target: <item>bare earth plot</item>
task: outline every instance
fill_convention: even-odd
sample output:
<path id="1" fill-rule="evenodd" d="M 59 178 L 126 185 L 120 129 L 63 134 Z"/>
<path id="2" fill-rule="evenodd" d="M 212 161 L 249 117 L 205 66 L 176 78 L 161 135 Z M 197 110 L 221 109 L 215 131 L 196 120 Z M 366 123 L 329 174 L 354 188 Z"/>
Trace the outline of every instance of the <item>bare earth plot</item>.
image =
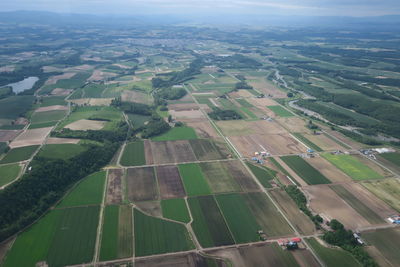
<path id="1" fill-rule="evenodd" d="M 148 140 L 144 140 L 144 150 L 145 154 L 146 164 L 150 165 L 154 164 L 154 161 L 152 151 L 151 142 Z"/>
<path id="2" fill-rule="evenodd" d="M 179 104 L 172 104 L 168 105 L 168 109 L 170 110 L 179 111 L 186 111 L 195 110 L 199 110 L 199 106 L 195 103 L 181 103 Z"/>
<path id="3" fill-rule="evenodd" d="M 199 121 L 187 122 L 187 125 L 195 130 L 197 135 L 201 138 L 209 138 L 218 137 L 218 135 L 217 133 L 208 120 L 201 120 Z"/>
<path id="4" fill-rule="evenodd" d="M 105 80 L 105 79 L 117 76 L 117 74 L 108 72 L 104 72 L 100 70 L 95 70 L 92 75 L 88 79 L 88 81 L 98 81 Z"/>
<path id="5" fill-rule="evenodd" d="M 66 96 L 73 92 L 73 90 L 71 89 L 56 88 L 52 90 L 51 95 L 58 96 Z"/>
<path id="6" fill-rule="evenodd" d="M 255 81 L 254 80 L 250 82 L 249 83 L 249 84 L 262 93 L 268 96 L 269 95 L 273 98 L 287 98 L 287 97 L 286 93 L 278 89 L 276 86 L 269 82 L 263 77 Z"/>
<path id="7" fill-rule="evenodd" d="M 78 144 L 80 140 L 81 139 L 68 138 L 64 138 L 50 137 L 46 140 L 46 144 Z"/>
<path id="8" fill-rule="evenodd" d="M 123 200 L 123 188 L 122 184 L 123 182 L 124 170 L 122 169 L 110 169 L 108 175 L 108 182 L 106 199 L 106 203 L 109 204 L 121 204 Z"/>
<path id="9" fill-rule="evenodd" d="M 251 192 L 260 191 L 260 189 L 258 185 L 253 179 L 250 173 L 248 172 L 240 161 L 228 161 L 223 163 L 224 167 L 228 170 L 228 172 L 240 186 L 244 192 Z"/>
<path id="10" fill-rule="evenodd" d="M 284 118 L 280 117 L 275 120 L 289 131 L 292 132 L 307 133 L 310 131 L 309 129 L 305 127 L 306 123 L 304 120 L 296 116 L 292 116 L 294 117 L 288 117 Z"/>
<path id="11" fill-rule="evenodd" d="M 332 190 L 328 186 L 324 185 L 315 185 L 313 186 L 305 187 L 303 188 L 306 193 L 309 199 L 311 209 L 321 215 L 325 219 L 329 220 L 336 219 L 343 223 L 345 227 L 354 230 L 359 228 L 368 227 L 372 225 L 363 217 L 358 213 L 348 204 L 343 200 Z"/>
<path id="12" fill-rule="evenodd" d="M 155 142 L 151 142 L 151 148 L 154 161 L 155 164 L 175 163 L 188 162 L 192 162 L 196 160 L 196 158 L 190 145 L 189 141 L 185 140 L 179 140 L 177 141 L 169 141 Z"/>
<path id="13" fill-rule="evenodd" d="M 152 216 L 158 217 L 162 217 L 162 210 L 161 206 L 160 201 L 145 201 L 141 202 L 136 202 L 135 205 L 142 211 Z"/>
<path id="14" fill-rule="evenodd" d="M 52 105 L 54 106 L 41 107 L 35 110 L 35 112 L 44 112 L 48 111 L 63 110 L 68 110 L 68 107 L 67 106 L 57 105 Z"/>
<path id="15" fill-rule="evenodd" d="M 160 193 L 161 199 L 178 198 L 182 198 L 186 195 L 180 175 L 177 166 L 157 166 L 156 169 L 158 182 Z"/>
<path id="16" fill-rule="evenodd" d="M 139 201 L 143 201 L 154 200 L 158 199 L 158 195 L 157 184 L 155 175 L 153 167 L 146 167 L 142 168 L 136 168 L 128 169 L 126 178 L 128 199 L 133 202 Z"/>
<path id="17" fill-rule="evenodd" d="M 101 130 L 104 126 L 107 123 L 104 121 L 100 121 L 92 120 L 83 119 L 76 121 L 65 126 L 64 128 L 67 128 L 73 130 Z"/>
<path id="18" fill-rule="evenodd" d="M 12 148 L 25 146 L 36 145 L 41 145 L 44 141 L 46 137 L 50 132 L 52 129 L 52 127 L 46 127 L 48 128 L 43 128 L 27 130 L 19 135 L 19 136 L 12 141 L 9 146 Z"/>
<path id="19" fill-rule="evenodd" d="M 331 151 L 334 150 L 344 150 L 345 148 L 334 141 L 328 137 L 324 134 L 315 135 L 313 134 L 306 133 L 302 135 L 323 150 Z"/>
<path id="20" fill-rule="evenodd" d="M 284 128 L 277 123 L 273 121 L 269 122 L 264 120 L 256 121 L 247 121 L 237 120 L 235 121 L 221 121 L 217 122 L 218 126 L 226 136 L 244 136 L 252 134 L 257 134 L 261 135 L 270 134 L 285 134 L 288 132 Z"/>
<path id="21" fill-rule="evenodd" d="M 208 264 L 210 260 L 207 260 L 199 254 L 191 253 L 190 254 L 176 255 L 158 257 L 154 257 L 149 259 L 141 259 L 135 260 L 135 267 L 166 267 L 170 266 L 181 267 L 201 267 L 212 266 Z M 222 264 L 222 261 L 215 259 L 214 261 Z M 222 266 L 224 265 L 214 265 L 217 266 Z"/>
<path id="22" fill-rule="evenodd" d="M 23 131 L 17 130 L 0 130 L 0 142 L 7 142 L 12 140 L 22 132 Z"/>

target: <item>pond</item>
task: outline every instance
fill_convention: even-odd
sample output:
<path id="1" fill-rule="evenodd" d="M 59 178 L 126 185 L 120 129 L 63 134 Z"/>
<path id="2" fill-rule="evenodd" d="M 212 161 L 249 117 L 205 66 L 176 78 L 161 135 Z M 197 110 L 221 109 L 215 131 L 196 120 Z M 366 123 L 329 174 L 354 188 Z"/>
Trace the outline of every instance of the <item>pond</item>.
<path id="1" fill-rule="evenodd" d="M 31 89 L 34 85 L 39 79 L 38 77 L 28 77 L 21 81 L 15 83 L 11 83 L 5 86 L 9 86 L 12 87 L 14 93 L 18 94 L 18 93 Z"/>

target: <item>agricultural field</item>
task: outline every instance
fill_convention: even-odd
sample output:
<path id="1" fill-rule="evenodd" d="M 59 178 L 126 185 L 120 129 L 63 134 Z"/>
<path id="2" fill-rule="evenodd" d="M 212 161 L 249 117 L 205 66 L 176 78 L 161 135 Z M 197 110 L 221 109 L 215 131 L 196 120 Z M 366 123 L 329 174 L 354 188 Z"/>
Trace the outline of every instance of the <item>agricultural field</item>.
<path id="1" fill-rule="evenodd" d="M 46 122 L 57 121 L 61 120 L 66 115 L 66 111 L 64 110 L 52 110 L 50 111 L 36 112 L 32 115 L 31 119 L 31 123 L 33 124 L 37 124 Z"/>
<path id="2" fill-rule="evenodd" d="M 202 247 L 210 247 L 227 245 L 234 244 L 234 241 L 229 230 L 213 196 L 203 196 L 199 197 L 188 198 L 188 202 L 191 212 L 193 218 L 192 227 L 196 235 L 196 236 Z"/>
<path id="3" fill-rule="evenodd" d="M 232 192 L 236 192 L 241 191 L 241 187 L 230 174 L 226 167 L 222 162 L 205 162 L 200 164 L 200 166 L 205 178 L 210 186 L 213 193 Z"/>
<path id="4" fill-rule="evenodd" d="M 207 195 L 211 194 L 211 190 L 209 185 L 205 179 L 202 171 L 199 165 L 195 163 L 191 163 L 189 164 L 183 164 L 179 165 L 179 170 L 186 192 L 188 196 L 196 196 Z"/>
<path id="5" fill-rule="evenodd" d="M 321 148 L 312 142 L 303 135 L 304 134 L 298 133 L 293 133 L 294 136 L 307 146 L 311 149 L 315 151 L 321 152 L 322 150 Z"/>
<path id="6" fill-rule="evenodd" d="M 116 259 L 121 258 L 127 258 L 132 256 L 133 252 L 133 237 L 132 208 L 129 206 L 118 206 L 115 205 L 111 206 L 106 206 L 104 212 L 104 219 L 102 231 L 102 235 L 100 253 L 100 260 L 104 261 Z"/>
<path id="7" fill-rule="evenodd" d="M 189 127 L 183 127 L 175 127 L 171 128 L 168 132 L 158 136 L 152 138 L 153 141 L 169 141 L 182 140 L 186 140 L 197 139 L 198 138 L 196 133 L 193 128 Z"/>
<path id="8" fill-rule="evenodd" d="M 400 195 L 400 183 L 397 179 L 393 178 L 389 179 L 382 180 L 363 182 L 362 185 L 379 198 L 381 199 L 398 212 L 400 212 L 400 201 L 399 203 Z"/>
<path id="9" fill-rule="evenodd" d="M 274 112 L 277 116 L 282 117 L 291 117 L 295 115 L 289 111 L 281 106 L 280 105 L 276 105 L 274 106 L 267 106 L 267 108 L 268 108 Z"/>
<path id="10" fill-rule="evenodd" d="M 158 192 L 157 183 L 155 175 L 155 171 L 153 167 L 144 167 L 142 168 L 132 168 L 127 170 L 126 182 L 127 190 L 127 196 L 130 201 L 134 202 L 138 201 L 142 201 L 157 200 L 158 198 Z"/>
<path id="11" fill-rule="evenodd" d="M 218 196 L 217 194 L 216 199 L 235 241 L 235 243 L 245 243 L 259 241 L 260 238 L 257 232 L 261 229 L 246 203 L 243 196 L 239 194 L 223 194 Z"/>
<path id="12" fill-rule="evenodd" d="M 399 228 L 391 228 L 386 229 L 382 229 L 373 231 L 367 231 L 362 233 L 362 236 L 368 245 L 375 247 L 379 252 L 379 256 L 384 258 L 391 266 L 397 266 L 400 262 L 400 256 L 398 252 L 399 243 L 400 237 L 400 232 Z"/>
<path id="13" fill-rule="evenodd" d="M 316 169 L 313 167 L 302 158 L 298 156 L 285 156 L 280 158 L 293 170 L 308 184 L 310 185 L 319 184 L 327 184 L 331 183 L 329 180 Z"/>
<path id="14" fill-rule="evenodd" d="M 350 155 L 334 155 L 327 153 L 321 155 L 329 161 L 348 175 L 354 180 L 359 180 L 378 179 L 383 178 L 383 176 L 364 164 L 354 157 Z"/>
<path id="15" fill-rule="evenodd" d="M 58 206 L 59 208 L 68 207 L 80 206 L 93 205 L 100 205 L 103 199 L 105 181 L 106 177 L 106 171 L 102 171 L 90 175 L 77 184 L 70 193 L 65 196 L 65 197 Z"/>
<path id="16" fill-rule="evenodd" d="M 14 164 L 0 165 L 0 187 L 2 187 L 7 184 L 12 182 L 13 181 L 17 178 L 21 171 L 22 167 L 20 164 L 16 163 Z"/>
<path id="17" fill-rule="evenodd" d="M 32 129 L 45 128 L 54 126 L 59 122 L 57 121 L 49 121 L 51 122 L 46 122 L 40 123 L 30 124 L 28 128 L 28 129 Z"/>
<path id="18" fill-rule="evenodd" d="M 190 218 L 187 206 L 185 200 L 180 198 L 176 198 L 174 199 L 166 199 L 161 201 L 161 205 L 163 217 L 166 218 L 173 220 L 178 221 L 185 223 L 189 223 L 190 222 Z"/>
<path id="19" fill-rule="evenodd" d="M 190 236 L 184 225 L 149 216 L 134 208 L 134 225 L 135 247 L 135 256 L 142 256 L 165 253 L 189 250 L 194 249 L 194 246 Z"/>
<path id="20" fill-rule="evenodd" d="M 326 265 L 328 267 L 344 266 L 345 267 L 353 267 L 357 266 L 361 267 L 362 265 L 348 252 L 338 248 L 329 248 L 322 245 L 314 238 L 310 238 L 306 240 L 306 241 Z"/>
<path id="21" fill-rule="evenodd" d="M 129 119 L 133 126 L 133 129 L 138 129 L 144 126 L 145 126 L 145 124 L 151 117 L 149 116 L 136 114 L 128 113 L 127 115 Z"/>
<path id="22" fill-rule="evenodd" d="M 275 181 L 274 180 L 276 177 L 277 173 L 276 171 L 264 166 L 257 166 L 253 164 L 246 162 L 247 165 L 259 181 L 263 186 L 265 188 L 272 188 L 271 181 Z"/>
<path id="23" fill-rule="evenodd" d="M 47 136 L 48 136 L 52 129 L 52 127 L 48 127 L 46 128 L 32 129 L 24 131 L 12 141 L 9 145 L 12 148 L 24 147 L 26 146 L 41 145 L 45 140 Z"/>
<path id="24" fill-rule="evenodd" d="M 29 146 L 21 147 L 14 148 L 9 151 L 3 159 L 1 159 L 0 164 L 12 163 L 22 161 L 28 160 L 38 148 L 40 146 L 34 145 L 33 146 Z"/>
<path id="25" fill-rule="evenodd" d="M 124 166 L 136 166 L 145 165 L 146 163 L 144 147 L 144 145 L 143 141 L 137 141 L 135 142 L 126 144 L 124 151 L 120 160 L 120 164 Z"/>
<path id="26" fill-rule="evenodd" d="M 53 159 L 59 159 L 66 160 L 75 156 L 85 151 L 86 151 L 86 147 L 78 144 L 48 144 L 44 146 L 43 146 L 39 152 L 38 151 L 38 156 L 41 157 Z"/>
<path id="27" fill-rule="evenodd" d="M 95 246 L 97 225 L 98 225 L 99 211 L 99 206 L 92 206 L 90 207 L 85 207 L 66 209 L 57 209 L 52 211 L 26 231 L 18 236 L 11 249 L 5 259 L 4 266 L 35 266 L 36 262 L 44 261 L 48 262 L 50 266 L 61 266 L 91 262 L 93 258 Z"/>
<path id="28" fill-rule="evenodd" d="M 381 157 L 389 161 L 398 166 L 400 166 L 400 153 L 394 152 L 390 153 L 386 153 L 380 154 L 380 158 Z"/>

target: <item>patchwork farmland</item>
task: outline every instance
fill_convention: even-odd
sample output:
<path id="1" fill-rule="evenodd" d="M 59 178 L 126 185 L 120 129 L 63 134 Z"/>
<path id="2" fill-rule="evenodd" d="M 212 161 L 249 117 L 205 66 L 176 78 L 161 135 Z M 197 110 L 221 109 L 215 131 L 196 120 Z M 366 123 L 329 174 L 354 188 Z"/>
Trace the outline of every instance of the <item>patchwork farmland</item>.
<path id="1" fill-rule="evenodd" d="M 151 32 L 151 38 L 137 30 L 128 41 L 121 33 L 119 42 L 103 44 L 99 36 L 99 46 L 82 47 L 76 55 L 67 49 L 58 52 L 70 58 L 72 62 L 43 65 L 43 83 L 32 96 L 14 95 L 0 100 L 0 146 L 0 222 L 0 266 L 12 266 L 188 266 L 361 266 L 365 263 L 361 256 L 369 255 L 380 264 L 397 266 L 399 261 L 396 251 L 399 228 L 388 220 L 400 212 L 399 153 L 395 146 L 385 141 L 385 149 L 360 143 L 344 135 L 346 127 L 296 109 L 296 103 L 309 99 L 291 88 L 307 79 L 307 86 L 325 87 L 334 78 L 323 75 L 325 64 L 313 60 L 306 54 L 299 57 L 289 51 L 294 43 L 281 48 L 276 41 L 258 48 L 205 38 L 201 34 L 192 40 L 159 38 L 170 31 L 169 26 Z M 376 118 L 358 114 L 357 118 L 366 123 L 377 122 Z M 356 245 L 352 232 L 359 233 L 366 246 Z M 381 66 L 394 80 L 397 76 L 387 64 Z M 341 226 L 350 231 L 334 240 Z M 318 68 L 320 72 L 300 72 L 303 67 Z M 342 237 L 347 238 L 345 245 L 334 243 Z M 294 78 L 287 74 L 299 71 L 299 77 Z M 395 89 L 385 87 L 385 96 Z M 347 91 L 336 84 L 334 90 Z M 78 42 L 91 42 L 86 36 Z M 77 55 L 81 64 L 73 64 Z M 211 30 L 206 35 L 218 34 Z"/>

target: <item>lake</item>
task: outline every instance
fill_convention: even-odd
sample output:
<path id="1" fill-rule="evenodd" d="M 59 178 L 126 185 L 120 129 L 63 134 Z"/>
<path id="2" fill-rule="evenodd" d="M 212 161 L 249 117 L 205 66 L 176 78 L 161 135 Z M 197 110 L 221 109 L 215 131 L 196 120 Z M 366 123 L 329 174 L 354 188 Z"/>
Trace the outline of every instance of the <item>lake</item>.
<path id="1" fill-rule="evenodd" d="M 28 77 L 21 81 L 15 83 L 11 83 L 5 86 L 9 86 L 12 87 L 14 93 L 18 94 L 18 93 L 31 89 L 34 85 L 39 79 L 38 77 Z"/>

